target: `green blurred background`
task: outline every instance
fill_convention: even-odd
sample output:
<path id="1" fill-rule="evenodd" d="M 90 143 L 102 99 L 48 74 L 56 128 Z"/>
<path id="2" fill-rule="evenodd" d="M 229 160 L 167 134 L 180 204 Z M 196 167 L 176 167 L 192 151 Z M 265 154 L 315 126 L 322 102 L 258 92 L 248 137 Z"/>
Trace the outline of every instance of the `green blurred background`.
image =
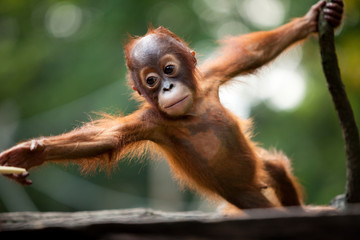
<path id="1" fill-rule="evenodd" d="M 284 0 L 238 0 L 151 1 L 115 0 L 61 1 L 49 0 L 37 1 L 1 0 L 0 5 L 0 151 L 5 149 L 20 141 L 38 136 L 59 134 L 70 130 L 93 117 L 92 112 L 129 113 L 136 109 L 136 103 L 130 99 L 130 91 L 126 84 L 126 71 L 122 46 L 128 35 L 144 35 L 150 23 L 156 26 L 163 25 L 185 39 L 197 53 L 201 61 L 210 56 L 216 47 L 216 41 L 227 35 L 243 34 L 248 32 L 271 29 L 305 14 L 315 0 L 296 1 Z M 283 151 L 293 160 L 294 171 L 305 188 L 308 204 L 328 204 L 333 197 L 344 192 L 346 174 L 344 148 L 339 126 L 321 69 L 317 37 L 312 37 L 303 44 L 291 50 L 253 76 L 239 78 L 221 89 L 221 100 L 229 108 L 242 117 L 255 119 L 255 140 L 268 148 L 274 147 Z M 143 160 L 130 162 L 123 160 L 112 174 L 99 173 L 83 176 L 76 166 L 48 165 L 31 171 L 33 186 L 22 187 L 0 176 L 0 211 L 68 211 L 144 207 L 173 211 L 197 210 L 212 211 L 213 206 L 185 189 L 180 189 L 172 179 L 166 161 L 149 161 L 145 156 Z M 345 0 L 346 14 L 344 24 L 337 32 L 336 44 L 343 80 L 356 116 L 356 122 L 360 123 L 360 2 L 356 0 Z"/>

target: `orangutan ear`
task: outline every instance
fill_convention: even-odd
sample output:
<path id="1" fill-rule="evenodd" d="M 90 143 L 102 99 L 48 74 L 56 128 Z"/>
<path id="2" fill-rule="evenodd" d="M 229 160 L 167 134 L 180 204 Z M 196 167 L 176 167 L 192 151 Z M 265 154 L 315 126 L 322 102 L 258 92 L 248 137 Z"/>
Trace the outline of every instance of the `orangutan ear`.
<path id="1" fill-rule="evenodd" d="M 140 96 L 142 95 L 138 89 L 134 86 L 132 86 L 132 88 L 135 92 L 136 90 Z"/>

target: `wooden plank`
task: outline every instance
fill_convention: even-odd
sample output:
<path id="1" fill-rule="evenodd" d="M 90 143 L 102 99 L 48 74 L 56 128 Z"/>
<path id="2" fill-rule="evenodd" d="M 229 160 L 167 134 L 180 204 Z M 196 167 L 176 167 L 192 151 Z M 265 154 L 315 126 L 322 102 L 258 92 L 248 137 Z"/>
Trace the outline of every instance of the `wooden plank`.
<path id="1" fill-rule="evenodd" d="M 235 218 L 224 217 L 219 215 L 196 212 L 168 213 L 146 209 L 138 209 L 80 212 L 69 213 L 51 212 L 47 213 L 31 212 L 5 213 L 0 214 L 0 220 L 1 226 L 0 239 L 8 239 L 22 236 L 33 237 L 39 239 L 63 239 L 67 237 L 86 239 L 201 239 L 330 239 L 359 239 L 360 233 L 360 211 L 357 207 L 345 212 L 322 211 L 314 213 L 307 213 L 296 210 L 291 210 L 287 212 L 262 210 L 248 211 L 249 215 Z"/>

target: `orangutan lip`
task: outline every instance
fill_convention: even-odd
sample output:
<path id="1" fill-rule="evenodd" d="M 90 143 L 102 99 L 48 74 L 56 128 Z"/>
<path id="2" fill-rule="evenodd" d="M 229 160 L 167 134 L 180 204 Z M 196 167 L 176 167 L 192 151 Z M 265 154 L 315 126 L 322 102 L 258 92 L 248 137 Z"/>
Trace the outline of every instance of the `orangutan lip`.
<path id="1" fill-rule="evenodd" d="M 165 107 L 166 108 L 170 108 L 182 102 L 190 96 L 188 95 L 186 96 L 180 100 L 170 105 Z"/>

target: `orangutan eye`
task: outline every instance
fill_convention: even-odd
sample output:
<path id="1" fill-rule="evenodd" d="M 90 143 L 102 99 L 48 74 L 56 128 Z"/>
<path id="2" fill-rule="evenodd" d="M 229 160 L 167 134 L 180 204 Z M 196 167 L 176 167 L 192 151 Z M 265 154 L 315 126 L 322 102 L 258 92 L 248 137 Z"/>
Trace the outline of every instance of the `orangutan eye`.
<path id="1" fill-rule="evenodd" d="M 153 76 L 149 76 L 146 80 L 146 84 L 150 87 L 154 87 L 156 84 L 158 80 L 158 77 Z"/>
<path id="2" fill-rule="evenodd" d="M 168 75 L 171 75 L 175 70 L 175 66 L 173 65 L 167 65 L 164 69 L 164 73 Z"/>

